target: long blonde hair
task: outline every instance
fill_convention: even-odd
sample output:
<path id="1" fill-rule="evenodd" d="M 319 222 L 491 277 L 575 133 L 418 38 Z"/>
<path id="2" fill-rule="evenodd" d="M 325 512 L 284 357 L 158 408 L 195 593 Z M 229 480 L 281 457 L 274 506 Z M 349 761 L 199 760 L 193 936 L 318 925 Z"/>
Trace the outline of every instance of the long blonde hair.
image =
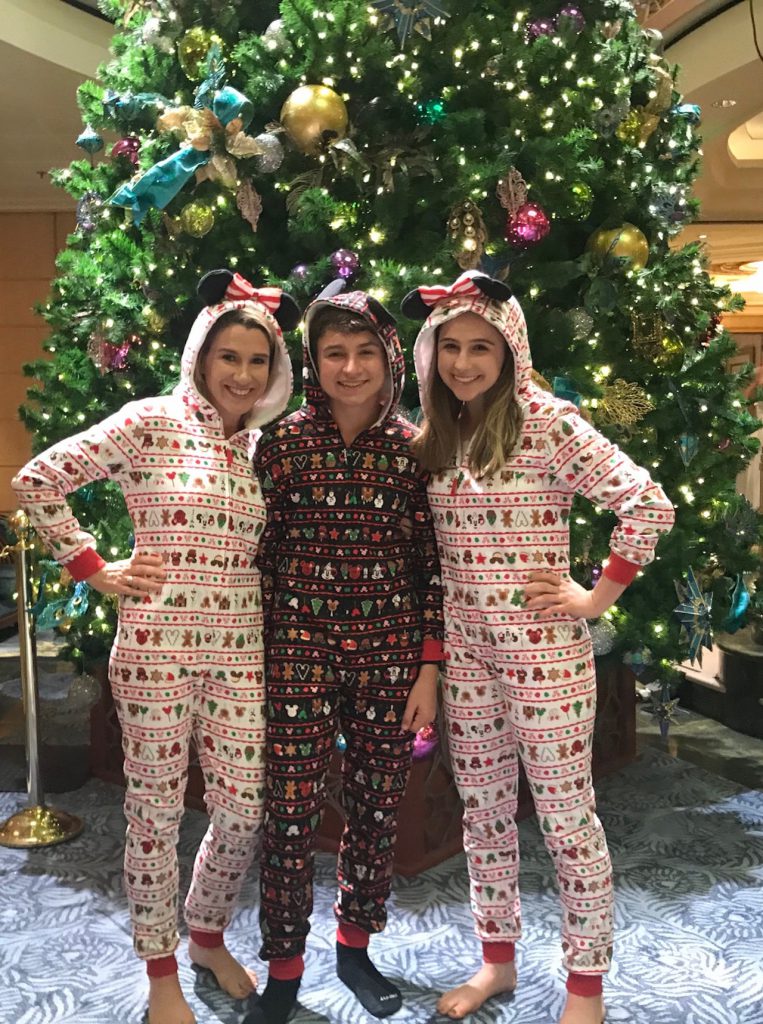
<path id="1" fill-rule="evenodd" d="M 484 395 L 485 415 L 473 432 L 469 449 L 469 468 L 476 478 L 495 473 L 501 469 L 518 443 L 522 426 L 522 414 L 515 397 L 515 379 L 514 358 L 507 345 L 507 353 L 497 381 Z M 431 472 L 438 472 L 454 464 L 459 444 L 459 420 L 462 404 L 442 380 L 437 365 L 438 327 L 434 339 L 434 351 L 426 388 L 428 397 L 426 415 L 419 433 L 410 446 L 423 467 Z"/>

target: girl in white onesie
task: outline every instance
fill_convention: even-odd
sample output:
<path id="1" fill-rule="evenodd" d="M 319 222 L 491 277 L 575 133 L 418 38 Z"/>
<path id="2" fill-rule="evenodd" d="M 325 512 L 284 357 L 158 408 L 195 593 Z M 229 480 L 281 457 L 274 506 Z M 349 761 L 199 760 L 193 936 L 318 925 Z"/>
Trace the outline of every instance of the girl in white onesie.
<path id="1" fill-rule="evenodd" d="M 30 461 L 12 481 L 19 501 L 48 548 L 76 580 L 85 580 L 102 593 L 119 595 L 119 624 L 109 663 L 110 683 L 123 734 L 127 829 L 125 879 L 137 955 L 148 963 L 150 1024 L 194 1024 L 195 1018 L 180 989 L 176 964 L 178 879 L 176 847 L 192 736 L 204 775 L 210 825 L 199 849 L 185 906 L 191 960 L 212 970 L 223 989 L 240 998 L 252 991 L 253 977 L 226 951 L 223 936 L 260 833 L 264 799 L 264 688 L 261 586 L 255 558 L 266 509 L 250 460 L 253 429 L 283 414 L 292 391 L 291 365 L 281 330 L 294 328 L 300 316 L 294 301 L 275 288 L 256 289 L 238 274 L 215 270 L 203 278 L 198 290 L 207 304 L 192 326 L 182 357 L 181 380 L 171 395 L 137 400 L 95 426 L 48 449 Z M 72 513 L 65 496 L 103 477 L 115 481 L 122 489 L 134 529 L 133 556 L 122 562 L 105 562 Z"/>
<path id="2" fill-rule="evenodd" d="M 427 318 L 414 347 L 424 421 L 413 449 L 423 466 L 433 472 L 428 491 L 437 534 L 444 590 L 446 676 L 443 694 L 454 773 L 464 805 L 464 840 L 477 933 L 482 942 L 483 965 L 474 977 L 441 997 L 437 1010 L 458 1019 L 476 1010 L 488 997 L 515 987 L 514 943 L 521 937 L 516 813 L 518 759 L 523 760 L 542 832 L 556 870 L 562 903 L 562 948 L 568 976 L 566 1005 L 559 1024 L 600 1024 L 603 1018 L 602 977 L 609 967 L 612 949 L 612 875 L 605 837 L 596 813 L 591 777 L 591 748 L 595 714 L 595 669 L 586 621 L 602 614 L 653 556 L 659 536 L 673 525 L 673 509 L 659 485 L 581 417 L 576 407 L 535 386 L 523 313 L 506 284 L 469 271 L 449 286 L 420 287 L 406 297 L 402 312 L 411 318 Z M 608 564 L 592 592 L 571 580 L 568 520 L 575 492 L 618 515 Z"/>

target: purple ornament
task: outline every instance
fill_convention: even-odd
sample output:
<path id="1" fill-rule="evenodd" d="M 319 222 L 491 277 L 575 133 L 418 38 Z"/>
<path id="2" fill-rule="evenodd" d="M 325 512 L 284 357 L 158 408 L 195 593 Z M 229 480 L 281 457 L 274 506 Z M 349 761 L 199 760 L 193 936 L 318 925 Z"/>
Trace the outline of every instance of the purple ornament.
<path id="1" fill-rule="evenodd" d="M 591 581 L 594 585 L 598 582 L 601 577 L 603 570 L 601 564 L 595 564 L 591 570 Z"/>
<path id="2" fill-rule="evenodd" d="M 554 21 L 550 18 L 540 17 L 528 23 L 526 33 L 528 41 L 533 41 L 543 36 L 550 36 L 554 35 L 556 28 Z"/>
<path id="3" fill-rule="evenodd" d="M 536 203 L 526 203 L 519 208 L 514 216 L 509 218 L 505 232 L 505 238 L 512 245 L 518 248 L 526 248 L 541 241 L 550 232 L 550 223 L 545 211 Z"/>
<path id="4" fill-rule="evenodd" d="M 582 32 L 585 26 L 585 19 L 583 14 L 579 7 L 573 3 L 569 3 L 563 7 L 557 16 L 556 21 L 557 30 L 561 32 L 566 30 L 578 34 Z"/>
<path id="5" fill-rule="evenodd" d="M 413 760 L 421 760 L 427 757 L 434 752 L 438 745 L 439 739 L 437 731 L 434 725 L 430 724 L 419 730 L 414 737 L 412 754 Z"/>
<path id="6" fill-rule="evenodd" d="M 117 141 L 111 151 L 112 157 L 117 158 L 121 156 L 125 157 L 135 166 L 138 162 L 138 154 L 140 147 L 140 140 L 132 136 L 128 136 Z"/>
<path id="7" fill-rule="evenodd" d="M 309 271 L 309 265 L 305 263 L 298 263 L 290 270 L 290 277 L 294 278 L 301 281 L 306 279 Z"/>
<path id="8" fill-rule="evenodd" d="M 360 263 L 359 258 L 355 252 L 347 249 L 340 249 L 332 253 L 330 258 L 332 266 L 337 274 L 345 279 L 349 279 L 357 273 Z"/>

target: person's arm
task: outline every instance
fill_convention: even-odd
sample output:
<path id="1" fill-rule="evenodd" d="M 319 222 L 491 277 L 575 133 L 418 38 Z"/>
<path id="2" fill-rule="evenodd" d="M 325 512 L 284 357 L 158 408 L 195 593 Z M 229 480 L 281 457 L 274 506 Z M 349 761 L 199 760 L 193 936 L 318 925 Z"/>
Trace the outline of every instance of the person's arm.
<path id="1" fill-rule="evenodd" d="M 618 522 L 610 538 L 610 554 L 599 580 L 593 590 L 587 590 L 572 580 L 547 570 L 531 573 L 525 591 L 527 609 L 559 612 L 577 617 L 596 618 L 618 599 L 639 571 L 653 560 L 659 536 L 671 529 L 674 519 L 673 507 L 660 486 L 652 480 L 648 472 L 637 465 L 615 445 L 584 420 L 573 406 L 561 406 L 546 429 L 549 470 L 570 489 L 618 515 Z"/>
<path id="2" fill-rule="evenodd" d="M 76 581 L 85 581 L 105 593 L 131 594 L 137 596 L 160 589 L 164 574 L 161 557 L 142 554 L 120 562 L 108 563 L 97 553 L 95 537 L 81 527 L 66 499 L 67 495 L 96 480 L 108 478 L 119 481 L 129 470 L 136 443 L 135 427 L 140 415 L 136 403 L 132 403 L 114 415 L 87 430 L 54 445 L 28 462 L 13 479 L 12 484 L 20 505 L 28 515 L 31 523 L 54 558 L 62 564 Z"/>
<path id="3" fill-rule="evenodd" d="M 444 658 L 443 645 L 444 628 L 443 621 L 443 602 L 441 572 L 433 520 L 427 497 L 428 475 L 421 469 L 417 489 L 409 504 L 408 517 L 411 522 L 411 555 L 413 562 L 414 580 L 422 616 L 422 665 L 432 664 L 438 667 Z"/>
<path id="4" fill-rule="evenodd" d="M 277 573 L 277 557 L 281 542 L 283 527 L 283 515 L 280 497 L 280 486 L 284 478 L 283 469 L 278 453 L 278 445 L 270 433 L 260 435 L 256 445 L 253 460 L 254 471 L 259 481 L 266 509 L 266 523 L 260 539 L 256 560 L 261 576 L 263 615 L 267 623 L 273 604 L 274 589 Z"/>

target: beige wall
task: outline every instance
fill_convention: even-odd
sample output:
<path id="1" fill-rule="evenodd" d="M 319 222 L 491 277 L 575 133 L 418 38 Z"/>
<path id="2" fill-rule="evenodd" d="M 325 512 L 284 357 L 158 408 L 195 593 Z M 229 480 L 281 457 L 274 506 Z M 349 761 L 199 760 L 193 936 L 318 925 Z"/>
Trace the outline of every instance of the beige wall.
<path id="1" fill-rule="evenodd" d="M 43 355 L 42 342 L 47 332 L 46 323 L 33 312 L 33 305 L 47 297 L 51 280 L 55 274 L 55 258 L 57 251 L 64 247 L 67 233 L 73 229 L 74 219 L 71 213 L 0 213 L 0 513 L 6 513 L 16 508 L 9 480 L 31 453 L 30 438 L 18 415 L 18 407 L 24 400 L 31 381 L 22 374 L 22 365 Z"/>

